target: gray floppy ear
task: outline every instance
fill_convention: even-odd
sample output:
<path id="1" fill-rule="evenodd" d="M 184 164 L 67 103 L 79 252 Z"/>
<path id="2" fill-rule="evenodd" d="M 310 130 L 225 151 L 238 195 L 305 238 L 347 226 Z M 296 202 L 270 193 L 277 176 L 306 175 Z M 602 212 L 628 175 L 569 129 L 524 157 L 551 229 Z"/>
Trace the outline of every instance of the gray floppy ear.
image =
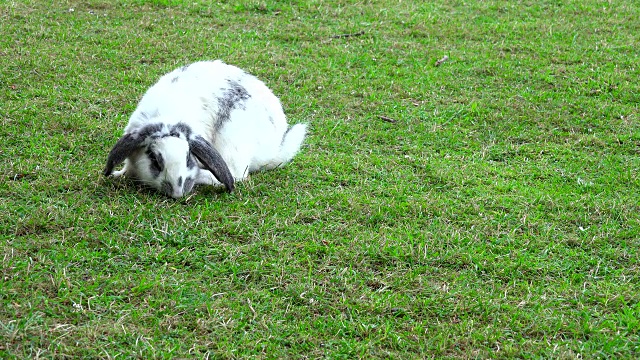
<path id="1" fill-rule="evenodd" d="M 200 136 L 197 136 L 189 141 L 190 149 L 192 154 L 223 184 L 229 192 L 232 192 L 234 188 L 234 179 L 228 167 L 218 151 L 207 141 Z"/>
<path id="2" fill-rule="evenodd" d="M 107 163 L 103 173 L 106 177 L 112 174 L 114 167 L 121 163 L 135 150 L 140 147 L 145 137 L 140 136 L 137 132 L 132 133 L 126 134 L 117 141 L 113 148 L 110 152 L 107 159 Z"/>

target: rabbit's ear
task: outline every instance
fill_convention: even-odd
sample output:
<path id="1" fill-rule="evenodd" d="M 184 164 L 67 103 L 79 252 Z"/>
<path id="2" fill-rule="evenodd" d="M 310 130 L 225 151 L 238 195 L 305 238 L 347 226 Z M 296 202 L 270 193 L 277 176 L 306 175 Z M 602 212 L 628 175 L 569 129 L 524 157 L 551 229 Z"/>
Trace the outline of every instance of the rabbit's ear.
<path id="1" fill-rule="evenodd" d="M 145 138 L 136 132 L 132 132 L 124 135 L 118 140 L 109 154 L 107 159 L 107 163 L 103 173 L 106 176 L 111 175 L 115 166 L 119 165 L 121 163 L 134 151 L 141 146 Z"/>
<path id="2" fill-rule="evenodd" d="M 223 184 L 229 192 L 232 192 L 234 188 L 234 179 L 227 165 L 217 150 L 212 147 L 210 143 L 200 136 L 196 136 L 189 141 L 190 149 L 191 153 Z"/>

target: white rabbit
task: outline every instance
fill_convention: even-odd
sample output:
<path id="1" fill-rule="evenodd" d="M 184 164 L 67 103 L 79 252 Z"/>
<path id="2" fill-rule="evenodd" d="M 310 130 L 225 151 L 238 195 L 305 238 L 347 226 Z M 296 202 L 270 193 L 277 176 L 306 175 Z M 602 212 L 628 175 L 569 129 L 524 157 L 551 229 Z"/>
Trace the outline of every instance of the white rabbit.
<path id="1" fill-rule="evenodd" d="M 253 76 L 234 66 L 216 60 L 197 62 L 175 70 L 163 76 L 144 95 L 131 117 L 122 137 L 116 143 L 108 156 L 104 175 L 132 177 L 174 198 L 179 198 L 189 193 L 195 184 L 224 185 L 230 193 L 234 188 L 234 181 L 243 181 L 251 172 L 275 168 L 290 161 L 299 150 L 306 134 L 307 124 L 297 124 L 289 128 L 280 101 L 265 84 Z M 123 170 L 114 172 L 114 167 L 125 161 Z"/>

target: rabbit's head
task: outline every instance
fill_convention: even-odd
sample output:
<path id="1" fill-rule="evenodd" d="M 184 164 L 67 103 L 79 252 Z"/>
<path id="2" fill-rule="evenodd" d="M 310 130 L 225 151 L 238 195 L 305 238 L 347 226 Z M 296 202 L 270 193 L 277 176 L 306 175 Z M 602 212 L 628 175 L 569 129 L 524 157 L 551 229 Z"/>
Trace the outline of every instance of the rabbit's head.
<path id="1" fill-rule="evenodd" d="M 173 198 L 179 198 L 191 192 L 201 170 L 198 163 L 208 170 L 231 192 L 234 187 L 234 180 L 226 164 L 217 150 L 212 147 L 210 143 L 200 136 L 192 136 L 190 127 L 185 124 L 167 125 L 160 123 L 152 123 L 132 132 L 127 133 L 118 140 L 108 156 L 104 176 L 110 176 L 117 165 L 128 159 L 127 175 L 132 177 L 161 192 Z"/>

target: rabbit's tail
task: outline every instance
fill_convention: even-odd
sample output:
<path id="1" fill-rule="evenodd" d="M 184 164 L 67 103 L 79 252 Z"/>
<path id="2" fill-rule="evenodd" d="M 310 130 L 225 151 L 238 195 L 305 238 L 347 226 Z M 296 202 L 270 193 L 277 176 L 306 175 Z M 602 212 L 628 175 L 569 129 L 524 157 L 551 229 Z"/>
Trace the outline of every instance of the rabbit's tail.
<path id="1" fill-rule="evenodd" d="M 307 124 L 296 124 L 287 130 L 283 136 L 283 137 L 280 149 L 280 155 L 279 157 L 282 163 L 289 162 L 299 151 L 303 141 L 306 135 Z"/>
<path id="2" fill-rule="evenodd" d="M 273 169 L 284 165 L 290 161 L 299 151 L 306 134 L 307 124 L 296 124 L 288 129 L 283 136 L 280 146 L 280 152 L 276 157 L 271 159 L 268 163 L 261 167 L 261 170 Z"/>

